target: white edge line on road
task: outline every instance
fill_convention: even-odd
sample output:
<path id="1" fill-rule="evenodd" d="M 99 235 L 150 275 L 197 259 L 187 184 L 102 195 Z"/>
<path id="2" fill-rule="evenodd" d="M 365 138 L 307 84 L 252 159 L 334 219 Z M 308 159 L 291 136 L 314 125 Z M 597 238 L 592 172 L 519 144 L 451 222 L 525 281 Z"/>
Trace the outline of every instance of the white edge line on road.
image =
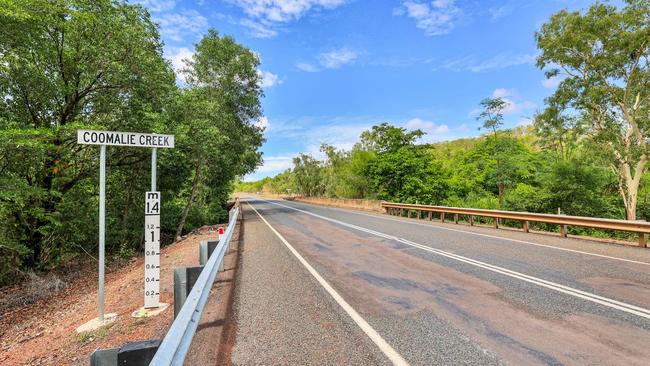
<path id="1" fill-rule="evenodd" d="M 262 220 L 283 243 L 309 272 L 343 309 L 362 330 L 378 347 L 394 365 L 398 365 L 407 366 L 408 364 L 404 358 L 389 344 L 385 341 L 371 325 L 360 316 L 356 310 L 349 305 L 327 281 L 307 262 L 285 238 L 276 230 L 269 223 L 253 206 L 250 202 L 246 202 L 253 209 Z"/>
<path id="2" fill-rule="evenodd" d="M 261 200 L 271 204 L 291 209 L 300 212 L 347 227 L 391 240 L 394 240 L 404 244 L 455 260 L 482 268 L 543 287 L 599 304 L 645 318 L 650 320 L 650 310 L 630 304 L 601 296 L 563 285 L 494 265 L 459 255 L 430 247 L 405 239 L 344 222 L 293 207 L 269 201 Z"/>
<path id="3" fill-rule="evenodd" d="M 292 201 L 295 203 L 345 212 L 347 213 L 403 223 L 437 229 L 463 233 L 466 234 L 486 237 L 535 246 L 570 252 L 609 259 L 644 265 L 650 266 L 650 263 L 617 257 L 610 256 L 594 253 L 548 245 L 542 244 L 516 239 L 464 230 L 444 227 L 417 222 L 408 221 L 411 219 L 399 219 L 380 214 L 376 214 L 376 215 L 333 207 L 316 205 L 297 201 Z M 260 198 L 255 198 L 266 202 L 267 200 Z"/>

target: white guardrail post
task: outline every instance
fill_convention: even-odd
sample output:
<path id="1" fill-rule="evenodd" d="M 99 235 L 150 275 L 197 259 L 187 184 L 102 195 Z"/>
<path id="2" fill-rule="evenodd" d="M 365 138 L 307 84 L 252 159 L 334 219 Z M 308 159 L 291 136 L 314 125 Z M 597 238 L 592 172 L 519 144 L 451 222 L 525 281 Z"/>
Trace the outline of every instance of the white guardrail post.
<path id="1" fill-rule="evenodd" d="M 240 208 L 237 204 L 229 212 L 229 223 L 223 238 L 213 252 L 192 289 L 185 302 L 158 349 L 150 364 L 155 366 L 182 365 L 188 352 L 217 273 L 224 259 L 227 248 L 232 238 L 239 214 Z"/>

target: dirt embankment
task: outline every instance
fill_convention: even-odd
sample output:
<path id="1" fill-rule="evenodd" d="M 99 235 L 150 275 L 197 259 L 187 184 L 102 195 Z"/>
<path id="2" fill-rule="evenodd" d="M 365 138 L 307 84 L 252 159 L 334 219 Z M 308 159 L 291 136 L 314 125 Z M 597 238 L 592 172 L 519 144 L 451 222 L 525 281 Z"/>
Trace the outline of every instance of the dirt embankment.
<path id="1" fill-rule="evenodd" d="M 259 194 L 255 193 L 239 193 L 240 196 L 255 196 L 265 198 L 283 199 L 332 207 L 347 208 L 367 211 L 380 212 L 385 212 L 381 206 L 381 201 L 374 200 L 356 199 L 331 198 L 323 197 L 311 197 L 297 196 L 282 194 L 276 194 L 260 192 Z"/>
<path id="2" fill-rule="evenodd" d="M 78 334 L 75 329 L 80 325 L 97 316 L 97 274 L 95 270 L 66 284 L 65 289 L 31 304 L 3 310 L 4 314 L 0 315 L 0 365 L 88 365 L 91 352 L 98 348 L 118 347 L 127 342 L 152 339 L 162 339 L 171 323 L 173 316 L 173 269 L 177 267 L 198 265 L 198 247 L 201 240 L 214 239 L 216 235 L 212 228 L 204 227 L 184 239 L 161 250 L 161 276 L 160 301 L 171 305 L 160 315 L 148 318 L 132 318 L 131 313 L 143 305 L 143 257 L 135 258 L 121 268 L 107 274 L 105 290 L 106 303 L 105 308 L 106 313 L 118 313 L 117 322 L 93 332 Z"/>

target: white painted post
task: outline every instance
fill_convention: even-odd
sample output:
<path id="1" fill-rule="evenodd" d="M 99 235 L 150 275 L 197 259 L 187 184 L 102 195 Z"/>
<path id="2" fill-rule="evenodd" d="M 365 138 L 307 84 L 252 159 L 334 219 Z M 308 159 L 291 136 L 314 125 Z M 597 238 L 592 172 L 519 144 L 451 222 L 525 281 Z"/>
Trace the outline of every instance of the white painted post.
<path id="1" fill-rule="evenodd" d="M 157 179 L 157 148 L 153 147 L 155 148 L 152 148 L 151 163 L 151 191 L 156 191 Z"/>
<path id="2" fill-rule="evenodd" d="M 145 257 L 144 280 L 144 308 L 154 308 L 159 306 L 160 274 L 160 192 L 152 191 L 146 192 L 145 213 Z"/>
<path id="3" fill-rule="evenodd" d="M 104 293 L 104 281 L 105 273 L 104 269 L 105 255 L 105 181 L 106 169 L 105 165 L 106 159 L 106 145 L 100 145 L 100 157 L 99 208 L 99 273 L 98 296 L 98 304 L 99 320 L 104 322 L 104 304 L 105 300 Z"/>

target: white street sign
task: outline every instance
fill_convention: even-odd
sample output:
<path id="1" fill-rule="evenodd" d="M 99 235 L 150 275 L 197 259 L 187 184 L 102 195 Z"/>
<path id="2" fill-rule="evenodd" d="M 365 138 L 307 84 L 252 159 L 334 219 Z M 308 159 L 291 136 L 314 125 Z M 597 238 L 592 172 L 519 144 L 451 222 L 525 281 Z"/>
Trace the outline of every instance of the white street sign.
<path id="1" fill-rule="evenodd" d="M 174 148 L 174 135 L 168 135 L 128 132 L 81 130 L 77 130 L 77 144 L 100 145 L 99 174 L 99 229 L 98 242 L 99 246 L 98 275 L 98 320 L 104 322 L 104 311 L 105 293 L 104 289 L 105 271 L 105 217 L 106 149 L 107 145 L 147 147 L 152 149 L 151 164 L 151 192 L 147 192 L 146 199 L 147 206 L 145 213 L 145 307 L 158 307 L 159 301 L 160 260 L 159 256 L 160 244 L 160 192 L 156 192 L 156 170 L 157 148 Z"/>
<path id="2" fill-rule="evenodd" d="M 151 308 L 159 306 L 160 278 L 160 192 L 150 191 L 146 192 L 145 213 L 145 252 L 144 289 L 144 308 Z"/>
<path id="3" fill-rule="evenodd" d="M 101 131 L 83 130 L 77 130 L 77 144 L 102 145 L 135 146 L 138 147 L 165 148 L 174 148 L 174 136 L 170 135 L 152 134 L 129 132 Z"/>

